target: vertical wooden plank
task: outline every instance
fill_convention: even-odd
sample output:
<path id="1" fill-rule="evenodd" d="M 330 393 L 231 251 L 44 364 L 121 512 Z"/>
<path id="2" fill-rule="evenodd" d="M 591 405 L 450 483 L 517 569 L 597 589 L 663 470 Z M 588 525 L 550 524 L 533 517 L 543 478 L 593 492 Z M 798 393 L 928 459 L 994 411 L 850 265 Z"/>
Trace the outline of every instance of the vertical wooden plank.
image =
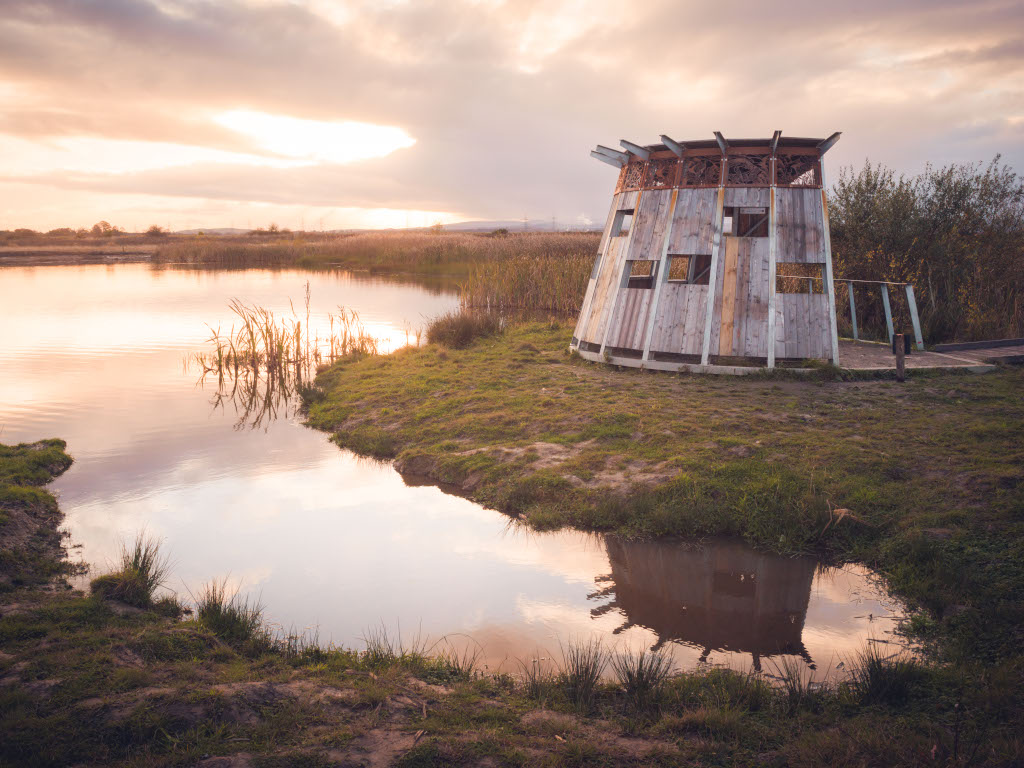
<path id="1" fill-rule="evenodd" d="M 776 195 L 776 188 L 774 184 L 775 175 L 773 167 L 771 179 L 773 183 L 769 190 L 769 243 L 768 266 L 768 283 L 767 287 L 768 295 L 768 321 L 766 337 L 767 341 L 767 368 L 775 368 L 776 338 L 776 324 L 777 320 L 776 305 L 776 264 L 778 245 L 778 213 Z"/>
<path id="2" fill-rule="evenodd" d="M 834 365 L 839 365 L 839 352 L 833 271 L 830 238 L 830 230 L 827 199 L 827 187 L 825 181 L 823 158 L 819 158 L 819 163 L 822 181 L 821 198 L 821 231 L 824 261 L 825 265 L 825 291 L 827 306 L 830 349 L 829 357 Z"/>
<path id="3" fill-rule="evenodd" d="M 891 346 L 894 333 L 892 317 L 889 296 L 888 285 L 883 283 L 881 286 L 882 297 L 888 335 L 888 340 Z"/>
<path id="4" fill-rule="evenodd" d="M 674 221 L 678 195 L 678 189 L 673 189 L 668 197 L 666 206 L 661 212 L 664 231 L 660 243 L 660 255 L 658 271 L 654 293 L 651 303 L 650 315 L 643 341 L 643 351 L 642 360 L 649 360 L 652 337 L 655 325 L 660 319 L 659 315 L 661 295 L 667 281 L 669 269 L 668 248 Z"/>
<path id="5" fill-rule="evenodd" d="M 923 340 L 914 291 L 913 286 L 908 283 L 905 287 L 907 300 L 914 333 L 916 345 L 919 351 L 924 349 Z"/>
<path id="6" fill-rule="evenodd" d="M 856 312 L 854 294 L 854 285 L 852 281 L 847 281 L 852 326 L 853 340 L 859 340 Z"/>
<path id="7" fill-rule="evenodd" d="M 606 348 L 618 300 L 628 284 L 629 271 L 628 264 L 625 254 L 629 254 L 629 246 L 636 228 L 632 226 L 626 237 L 626 242 L 620 246 L 620 253 L 624 255 L 620 256 L 617 272 L 617 281 L 611 284 L 617 286 L 614 293 L 606 303 L 610 302 L 608 320 L 602 335 L 600 354 L 604 356 Z M 637 205 L 642 201 L 642 192 L 637 191 L 636 196 Z"/>
<path id="8" fill-rule="evenodd" d="M 722 235 L 722 224 L 724 201 L 724 186 L 718 186 L 717 205 L 712 243 L 712 249 L 710 270 L 712 278 L 716 275 L 718 268 L 720 243 Z M 714 319 L 714 308 L 715 302 L 712 298 L 718 291 L 715 282 L 709 281 L 709 295 L 706 308 L 702 349 L 702 365 L 708 365 L 710 355 L 712 327 Z"/>
<path id="9" fill-rule="evenodd" d="M 733 354 L 733 336 L 736 313 L 736 298 L 738 274 L 739 238 L 733 237 L 725 237 L 725 261 L 719 341 L 719 355 L 728 356 Z"/>

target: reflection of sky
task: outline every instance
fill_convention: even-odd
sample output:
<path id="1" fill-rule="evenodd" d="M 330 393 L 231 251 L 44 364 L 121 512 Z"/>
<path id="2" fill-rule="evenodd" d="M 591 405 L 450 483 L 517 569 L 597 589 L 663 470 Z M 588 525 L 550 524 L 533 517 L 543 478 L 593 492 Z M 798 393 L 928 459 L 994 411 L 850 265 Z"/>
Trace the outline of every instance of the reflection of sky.
<path id="1" fill-rule="evenodd" d="M 202 348 L 207 323 L 230 326 L 227 303 L 233 296 L 289 313 L 288 296 L 301 301 L 306 279 L 310 279 L 314 314 L 342 305 L 356 308 L 369 327 L 404 343 L 404 328 L 454 307 L 456 297 L 410 286 L 333 274 L 259 271 L 205 272 L 157 271 L 141 265 L 0 269 L 5 300 L 0 307 L 4 344 L 0 349 L 0 439 L 7 443 L 60 435 L 77 461 L 55 484 L 79 556 L 101 568 L 111 561 L 120 542 L 142 528 L 164 540 L 173 561 L 174 591 L 193 591 L 210 578 L 224 578 L 262 599 L 271 618 L 285 627 L 318 627 L 322 639 L 355 646 L 367 628 L 380 624 L 433 636 L 464 631 L 483 644 L 491 667 L 510 657 L 529 657 L 536 648 L 556 653 L 559 640 L 596 634 L 635 648 L 653 645 L 658 629 L 636 626 L 612 635 L 627 619 L 616 609 L 594 618 L 590 611 L 611 598 L 587 597 L 606 585 L 594 581 L 612 571 L 602 537 L 571 532 L 538 535 L 509 526 L 506 517 L 431 487 L 408 487 L 392 469 L 337 450 L 325 437 L 288 418 L 270 423 L 265 430 L 235 429 L 235 412 L 210 409 L 211 390 L 196 387 L 194 374 L 182 370 L 184 354 Z M 802 637 L 810 655 L 821 664 L 850 653 L 870 638 L 892 630 L 891 613 L 861 568 L 816 574 Z M 668 644 L 680 665 L 691 666 L 701 650 L 679 642 Z M 749 655 L 714 651 L 709 661 L 745 668 Z"/>

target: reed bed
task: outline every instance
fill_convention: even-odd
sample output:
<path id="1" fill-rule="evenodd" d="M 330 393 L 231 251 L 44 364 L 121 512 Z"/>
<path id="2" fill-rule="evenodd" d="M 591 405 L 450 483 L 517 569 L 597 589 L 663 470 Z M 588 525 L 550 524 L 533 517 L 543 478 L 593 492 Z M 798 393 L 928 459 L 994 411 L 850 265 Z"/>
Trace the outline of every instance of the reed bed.
<path id="1" fill-rule="evenodd" d="M 579 252 L 592 253 L 596 251 L 599 236 L 594 233 L 524 233 L 499 236 L 476 233 L 368 232 L 352 234 L 317 234 L 279 235 L 271 239 L 250 237 L 236 238 L 206 236 L 173 240 L 159 246 L 154 257 L 158 263 L 172 263 L 229 268 L 289 266 L 312 268 L 339 268 L 379 273 L 396 272 L 466 276 L 477 263 L 494 260 L 503 261 L 516 256 L 537 257 L 563 257 Z"/>
<path id="2" fill-rule="evenodd" d="M 481 261 L 473 265 L 468 278 L 460 287 L 460 301 L 464 307 L 507 313 L 544 311 L 567 315 L 578 314 L 581 308 L 597 245 L 596 238 L 579 238 L 578 248 L 561 252 L 517 253 L 505 259 Z"/>

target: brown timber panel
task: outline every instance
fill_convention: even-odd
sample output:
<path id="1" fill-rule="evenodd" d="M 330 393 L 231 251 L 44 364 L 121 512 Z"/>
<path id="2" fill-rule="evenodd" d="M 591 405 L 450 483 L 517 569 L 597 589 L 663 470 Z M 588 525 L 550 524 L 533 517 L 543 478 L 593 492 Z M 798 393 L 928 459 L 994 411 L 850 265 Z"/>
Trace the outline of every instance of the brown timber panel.
<path id="1" fill-rule="evenodd" d="M 722 299 L 722 303 L 720 312 L 719 355 L 726 356 L 734 354 L 733 335 L 737 308 L 736 304 L 737 284 L 740 276 L 739 265 L 739 239 L 734 237 L 724 237 L 724 265 Z"/>
<path id="2" fill-rule="evenodd" d="M 672 215 L 673 219 L 672 228 L 668 249 L 670 253 L 711 255 L 718 191 L 715 187 L 706 189 L 679 189 L 675 209 Z"/>
<path id="3" fill-rule="evenodd" d="M 612 304 L 618 289 L 621 273 L 623 245 L 627 238 L 623 237 L 611 238 L 598 275 L 589 314 L 586 324 L 578 338 L 588 342 L 598 344 L 602 343 L 605 329 Z"/>
<path id="4" fill-rule="evenodd" d="M 793 188 L 777 188 L 776 193 L 777 215 L 777 262 L 797 262 L 802 263 L 823 262 L 825 258 L 824 237 L 824 222 L 820 190 Z"/>
<path id="5" fill-rule="evenodd" d="M 632 225 L 634 229 L 631 238 L 628 259 L 635 260 L 660 260 L 664 238 L 665 228 L 668 224 L 671 190 L 654 190 L 645 192 L 641 199 L 640 205 L 634 216 Z"/>
<path id="6" fill-rule="evenodd" d="M 770 190 L 767 188 L 727 188 L 725 189 L 724 202 L 724 206 L 731 207 L 769 207 L 769 194 Z"/>
<path id="7" fill-rule="evenodd" d="M 625 288 L 619 299 L 608 342 L 609 346 L 632 349 L 642 349 L 653 290 L 642 288 Z"/>

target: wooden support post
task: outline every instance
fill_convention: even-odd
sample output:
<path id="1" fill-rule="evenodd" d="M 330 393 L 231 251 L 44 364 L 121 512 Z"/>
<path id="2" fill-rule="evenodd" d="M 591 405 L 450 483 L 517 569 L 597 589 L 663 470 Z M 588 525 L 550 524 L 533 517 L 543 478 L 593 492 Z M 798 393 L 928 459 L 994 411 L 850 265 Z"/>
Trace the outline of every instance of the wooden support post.
<path id="1" fill-rule="evenodd" d="M 894 334 L 893 343 L 895 347 L 896 367 L 896 374 L 897 380 L 901 382 L 905 381 L 905 347 L 904 334 Z"/>
<path id="2" fill-rule="evenodd" d="M 714 317 L 715 294 L 717 289 L 717 276 L 720 247 L 721 246 L 724 208 L 724 186 L 720 177 L 715 215 L 709 278 L 709 286 L 702 349 L 701 365 L 708 366 L 709 362 L 712 328 Z"/>
<path id="3" fill-rule="evenodd" d="M 852 327 L 853 339 L 857 340 L 859 339 L 854 295 L 854 285 L 852 281 L 847 281 L 848 288 Z"/>
<path id="4" fill-rule="evenodd" d="M 839 353 L 837 320 L 830 234 L 830 221 L 827 196 L 827 188 L 824 159 L 819 156 L 820 176 L 822 183 L 821 196 L 823 219 L 823 236 L 825 267 L 825 284 L 824 288 L 826 296 L 831 348 L 831 362 L 835 365 L 839 365 Z"/>
<path id="5" fill-rule="evenodd" d="M 889 297 L 888 285 L 883 283 L 881 287 L 884 311 L 885 315 L 888 337 L 888 342 L 892 345 L 894 333 L 894 329 Z"/>
<path id="6" fill-rule="evenodd" d="M 775 368 L 776 303 L 776 274 L 777 252 L 777 217 L 774 155 L 771 159 L 771 184 L 769 190 L 769 258 L 768 293 L 767 347 L 766 352 L 767 368 Z"/>
<path id="7" fill-rule="evenodd" d="M 908 283 L 905 287 L 906 295 L 915 338 L 915 342 L 918 350 L 924 350 L 923 340 L 919 318 L 913 286 Z"/>

